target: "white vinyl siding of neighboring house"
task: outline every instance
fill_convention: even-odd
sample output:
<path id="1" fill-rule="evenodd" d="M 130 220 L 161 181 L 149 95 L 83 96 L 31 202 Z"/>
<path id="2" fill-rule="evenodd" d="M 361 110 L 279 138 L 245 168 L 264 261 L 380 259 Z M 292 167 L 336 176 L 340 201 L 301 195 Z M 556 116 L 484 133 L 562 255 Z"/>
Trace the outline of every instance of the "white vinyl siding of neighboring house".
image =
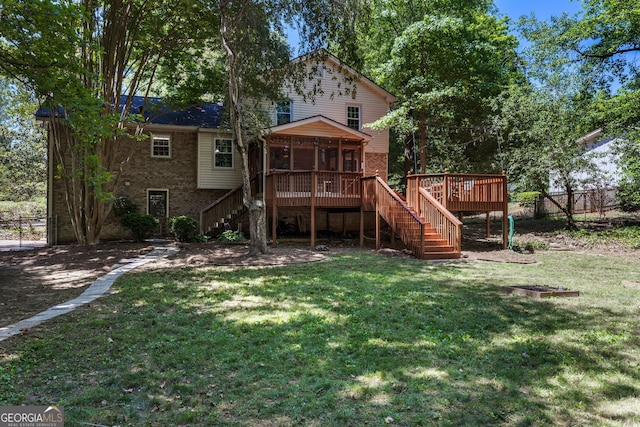
<path id="1" fill-rule="evenodd" d="M 222 141 L 231 140 L 231 135 L 223 133 L 201 131 L 198 134 L 198 168 L 197 185 L 199 189 L 232 189 L 242 184 L 242 168 L 241 157 L 233 145 L 233 167 L 215 167 L 215 140 Z"/>

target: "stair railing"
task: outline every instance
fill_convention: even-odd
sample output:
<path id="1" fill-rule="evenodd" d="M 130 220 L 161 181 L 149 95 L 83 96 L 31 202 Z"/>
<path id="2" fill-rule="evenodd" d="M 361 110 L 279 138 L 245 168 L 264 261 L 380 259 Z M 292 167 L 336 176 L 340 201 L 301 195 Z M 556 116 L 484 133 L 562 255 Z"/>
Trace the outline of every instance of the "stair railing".
<path id="1" fill-rule="evenodd" d="M 413 252 L 416 257 L 420 259 L 424 258 L 424 239 L 426 222 L 417 215 L 380 177 L 376 177 L 375 195 L 376 205 L 376 211 L 387 223 L 391 227 L 392 231 L 398 234 L 409 250 Z M 377 245 L 379 248 L 379 241 Z"/>
<path id="2" fill-rule="evenodd" d="M 446 240 L 449 246 L 453 247 L 456 252 L 461 253 L 462 227 L 462 222 L 443 206 L 433 195 L 423 188 L 419 188 L 418 195 L 418 214 Z"/>
<path id="3" fill-rule="evenodd" d="M 243 207 L 243 186 L 241 185 L 231 190 L 223 196 L 200 211 L 200 232 L 203 234 L 216 228 L 215 224 L 218 223 L 226 218 L 235 210 Z"/>

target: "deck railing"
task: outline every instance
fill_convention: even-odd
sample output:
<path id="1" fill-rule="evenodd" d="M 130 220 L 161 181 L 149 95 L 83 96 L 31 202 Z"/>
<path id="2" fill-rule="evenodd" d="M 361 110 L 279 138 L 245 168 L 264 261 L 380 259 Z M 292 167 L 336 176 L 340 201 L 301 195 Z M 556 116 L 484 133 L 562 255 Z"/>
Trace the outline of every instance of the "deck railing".
<path id="1" fill-rule="evenodd" d="M 398 234 L 409 250 L 413 252 L 416 257 L 420 259 L 424 258 L 424 239 L 426 222 L 415 213 L 381 178 L 376 176 L 364 178 L 363 191 L 363 203 L 370 203 L 375 201 L 376 210 L 378 214 L 384 219 L 394 232 Z M 376 241 L 376 247 L 380 246 L 379 240 Z M 380 235 L 378 229 L 376 233 L 378 239 Z"/>
<path id="2" fill-rule="evenodd" d="M 276 171 L 267 174 L 266 187 L 267 203 L 271 204 L 275 202 L 277 206 L 307 206 L 330 207 L 359 207 L 361 202 L 361 174 L 356 172 L 310 171 Z"/>
<path id="3" fill-rule="evenodd" d="M 207 233 L 218 227 L 218 223 L 223 222 L 231 216 L 235 212 L 243 209 L 243 186 L 241 185 L 230 191 L 222 197 L 200 211 L 200 230 L 202 234 Z"/>
<path id="4" fill-rule="evenodd" d="M 474 211 L 483 212 L 503 210 L 507 201 L 507 188 L 506 175 L 468 174 L 445 174 L 414 175 L 407 177 L 407 200 L 410 206 L 417 206 L 419 194 L 418 188 L 423 188 L 428 192 L 449 211 Z"/>
<path id="5" fill-rule="evenodd" d="M 418 213 L 431 227 L 435 229 L 438 234 L 447 241 L 448 246 L 451 246 L 457 252 L 461 252 L 462 230 L 462 222 L 459 220 L 439 202 L 435 197 L 420 187 L 418 201 Z"/>

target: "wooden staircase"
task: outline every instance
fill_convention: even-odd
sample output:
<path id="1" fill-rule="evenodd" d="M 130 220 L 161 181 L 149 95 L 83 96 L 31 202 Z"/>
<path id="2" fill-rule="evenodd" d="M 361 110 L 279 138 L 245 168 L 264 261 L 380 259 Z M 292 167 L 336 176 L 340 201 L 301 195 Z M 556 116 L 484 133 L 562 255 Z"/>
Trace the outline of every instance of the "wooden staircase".
<path id="1" fill-rule="evenodd" d="M 200 211 L 200 229 L 201 234 L 205 234 L 213 236 L 217 236 L 227 228 L 230 223 L 246 212 L 246 208 L 243 203 L 243 187 L 239 186 L 230 191 L 222 197 Z"/>
<path id="2" fill-rule="evenodd" d="M 420 259 L 455 259 L 461 257 L 461 239 L 462 223 L 452 214 L 448 211 L 432 196 L 423 189 L 420 190 L 417 206 L 410 206 L 400 195 L 395 192 L 379 177 L 371 177 L 364 180 L 363 193 L 363 203 L 371 208 L 375 207 L 377 213 L 391 228 L 393 233 L 401 238 L 407 247 Z M 376 246 L 380 247 L 379 221 L 376 221 L 377 225 L 376 236 Z"/>

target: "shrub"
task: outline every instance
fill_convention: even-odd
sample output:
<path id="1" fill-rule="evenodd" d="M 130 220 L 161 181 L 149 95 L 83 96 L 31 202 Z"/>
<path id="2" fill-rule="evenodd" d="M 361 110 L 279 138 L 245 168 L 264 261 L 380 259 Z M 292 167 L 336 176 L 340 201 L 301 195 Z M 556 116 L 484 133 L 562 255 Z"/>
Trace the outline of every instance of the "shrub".
<path id="1" fill-rule="evenodd" d="M 238 231 L 231 230 L 227 230 L 222 233 L 221 234 L 217 239 L 218 242 L 226 243 L 227 242 L 240 242 L 245 240 L 245 238 L 242 232 Z"/>
<path id="2" fill-rule="evenodd" d="M 134 240 L 139 242 L 152 236 L 154 230 L 158 224 L 158 220 L 151 215 L 148 215 L 136 213 L 126 213 L 121 219 L 122 226 L 130 230 Z"/>
<path id="3" fill-rule="evenodd" d="M 198 233 L 199 226 L 198 222 L 194 219 L 190 217 L 186 216 L 178 216 L 170 218 L 170 229 L 175 236 L 178 241 L 183 242 L 190 242 L 195 241 Z"/>
<path id="4" fill-rule="evenodd" d="M 114 199 L 113 205 L 113 210 L 116 217 L 121 218 L 128 214 L 135 213 L 138 211 L 137 205 L 125 196 L 119 196 Z"/>
<path id="5" fill-rule="evenodd" d="M 625 212 L 635 212 L 640 210 L 640 184 L 633 182 L 628 181 L 620 183 L 617 194 L 617 202 L 622 210 Z"/>
<path id="6" fill-rule="evenodd" d="M 541 192 L 531 191 L 533 192 L 522 192 L 517 195 L 517 201 L 522 208 L 533 210 L 537 199 Z"/>

